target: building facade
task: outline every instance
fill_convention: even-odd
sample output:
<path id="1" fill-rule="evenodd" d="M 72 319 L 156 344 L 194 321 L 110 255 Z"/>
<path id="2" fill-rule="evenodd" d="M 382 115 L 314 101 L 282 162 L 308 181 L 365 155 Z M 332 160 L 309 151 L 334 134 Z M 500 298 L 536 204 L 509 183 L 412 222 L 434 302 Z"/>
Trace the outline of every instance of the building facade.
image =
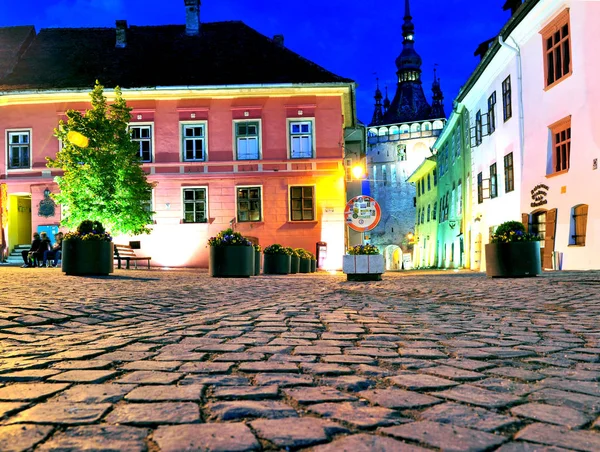
<path id="1" fill-rule="evenodd" d="M 480 270 L 485 268 L 483 245 L 489 241 L 490 235 L 499 224 L 508 220 L 522 220 L 530 230 L 542 236 L 542 264 L 544 269 L 600 269 L 599 243 L 600 231 L 600 204 L 594 195 L 600 188 L 597 165 L 600 148 L 595 124 L 600 114 L 596 106 L 600 91 L 591 74 L 597 73 L 599 64 L 593 44 L 600 36 L 600 31 L 596 25 L 600 16 L 600 4 L 593 1 L 550 0 L 546 1 L 529 0 L 514 9 L 513 16 L 490 47 L 457 99 L 469 110 L 471 119 L 472 169 L 472 256 L 475 265 L 481 249 Z"/>
<path id="2" fill-rule="evenodd" d="M 471 160 L 469 138 L 470 131 L 469 124 L 468 110 L 460 104 L 456 104 L 441 134 L 434 145 L 437 161 L 437 198 L 435 204 L 438 208 L 437 219 L 437 256 L 436 267 L 441 268 L 470 268 L 470 252 L 469 248 L 471 231 L 470 223 L 463 220 L 470 217 L 470 192 Z"/>
<path id="3" fill-rule="evenodd" d="M 369 238 L 371 243 L 378 246 L 385 253 L 387 270 L 401 268 L 404 254 L 412 255 L 412 241 L 407 239 L 410 234 L 414 235 L 416 208 L 416 189 L 407 179 L 413 174 L 426 158 L 431 157 L 431 148 L 445 123 L 443 96 L 438 78 L 434 70 L 434 81 L 432 87 L 432 104 L 428 102 L 423 91 L 421 75 L 422 60 L 414 48 L 415 29 L 410 11 L 409 0 L 405 0 L 405 14 L 402 28 L 403 48 L 396 61 L 397 73 L 397 83 L 396 92 L 391 102 L 386 96 L 384 100 L 378 85 L 375 94 L 375 107 L 372 120 L 367 129 L 367 161 L 370 185 L 370 193 L 381 206 L 382 218 L 378 226 L 370 232 Z"/>
<path id="4" fill-rule="evenodd" d="M 32 27 L 11 27 L 19 30 L 2 29 L 0 33 L 11 35 L 16 59 L 0 80 L 0 146 L 4 151 L 0 157 L 0 177 L 7 188 L 7 246 L 29 243 L 34 230 L 59 227 L 61 208 L 54 205 L 50 195 L 58 189 L 53 179 L 61 172 L 46 167 L 46 157 L 53 157 L 61 145 L 52 133 L 69 108 L 82 111 L 89 107 L 88 94 L 97 79 L 102 83 L 110 102 L 113 87 L 120 86 L 132 111 L 130 129 L 133 140 L 139 142 L 140 156 L 149 181 L 154 183 L 152 234 L 138 237 L 115 237 L 115 243 L 141 242 L 141 254 L 151 256 L 154 267 L 208 266 L 207 239 L 229 226 L 264 245 L 276 243 L 315 251 L 317 242 L 327 242 L 327 252 L 321 261 L 321 268 L 340 268 L 345 245 L 344 234 L 345 179 L 343 129 L 356 127 L 353 82 L 329 72 L 285 48 L 282 35 L 269 39 L 240 22 L 200 23 L 200 0 L 186 0 L 186 26 L 130 26 L 119 20 L 115 29 L 42 29 L 37 35 Z M 144 71 L 144 61 L 153 61 L 153 71 Z"/>

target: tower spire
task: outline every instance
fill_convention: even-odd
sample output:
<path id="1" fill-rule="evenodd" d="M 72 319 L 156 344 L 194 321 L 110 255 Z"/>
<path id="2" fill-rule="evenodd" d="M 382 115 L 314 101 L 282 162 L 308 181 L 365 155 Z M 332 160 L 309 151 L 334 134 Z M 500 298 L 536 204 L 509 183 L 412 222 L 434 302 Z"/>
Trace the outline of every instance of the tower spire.
<path id="1" fill-rule="evenodd" d="M 410 41 L 414 41 L 414 25 L 412 21 L 412 17 L 410 11 L 410 4 L 409 0 L 405 0 L 405 8 L 404 23 L 402 27 L 403 35 L 405 44 L 407 40 Z"/>
<path id="2" fill-rule="evenodd" d="M 383 113 L 381 101 L 382 100 L 382 96 L 381 92 L 379 88 L 379 79 L 377 76 L 376 81 L 376 89 L 374 97 L 375 101 L 375 107 L 372 119 L 370 125 L 378 125 L 382 123 L 383 117 Z"/>
<path id="3" fill-rule="evenodd" d="M 389 109 L 390 105 L 390 101 L 388 97 L 388 88 L 386 84 L 385 91 L 385 98 L 383 103 L 384 113 L 388 113 L 387 112 Z"/>
<path id="4" fill-rule="evenodd" d="M 445 114 L 443 102 L 444 97 L 441 89 L 440 80 L 437 76 L 437 63 L 434 66 L 434 80 L 432 84 L 432 91 L 433 95 L 432 97 L 433 101 L 432 102 L 431 113 L 430 118 L 432 119 L 445 118 Z"/>

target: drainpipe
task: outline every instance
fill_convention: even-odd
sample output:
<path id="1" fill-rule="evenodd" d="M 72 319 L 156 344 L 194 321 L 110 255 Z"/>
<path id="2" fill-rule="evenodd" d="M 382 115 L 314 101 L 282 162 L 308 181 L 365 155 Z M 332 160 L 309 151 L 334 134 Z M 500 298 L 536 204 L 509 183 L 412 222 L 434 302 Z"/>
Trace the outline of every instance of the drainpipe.
<path id="1" fill-rule="evenodd" d="M 501 35 L 498 36 L 498 41 L 500 45 L 514 52 L 517 57 L 517 84 L 518 100 L 519 122 L 519 129 L 520 147 L 519 151 L 520 155 L 520 168 L 521 172 L 520 176 L 522 181 L 523 176 L 524 158 L 524 116 L 523 93 L 522 61 L 520 48 L 513 37 L 511 37 L 514 46 L 507 44 L 503 39 Z"/>

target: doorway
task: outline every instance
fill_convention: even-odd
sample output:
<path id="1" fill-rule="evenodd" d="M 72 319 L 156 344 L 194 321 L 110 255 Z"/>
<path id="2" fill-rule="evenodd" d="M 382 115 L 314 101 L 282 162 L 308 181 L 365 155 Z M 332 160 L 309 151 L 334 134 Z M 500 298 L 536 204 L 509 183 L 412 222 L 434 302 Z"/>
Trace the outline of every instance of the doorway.
<path id="1" fill-rule="evenodd" d="M 11 249 L 18 245 L 31 244 L 31 194 L 16 194 L 8 196 L 8 223 L 7 227 L 8 233 L 8 244 Z"/>

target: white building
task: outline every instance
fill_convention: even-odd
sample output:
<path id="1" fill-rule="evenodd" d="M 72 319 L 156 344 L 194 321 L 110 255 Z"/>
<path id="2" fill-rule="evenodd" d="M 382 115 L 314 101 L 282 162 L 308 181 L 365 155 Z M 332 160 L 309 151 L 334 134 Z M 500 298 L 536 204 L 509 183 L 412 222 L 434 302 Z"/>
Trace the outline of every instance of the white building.
<path id="1" fill-rule="evenodd" d="M 516 11 L 487 51 L 481 62 L 456 99 L 470 111 L 471 127 L 473 205 L 470 222 L 473 268 L 485 269 L 484 244 L 488 243 L 492 231 L 501 223 L 508 220 L 520 220 L 527 224 L 530 230 L 544 236 L 542 256 L 543 269 L 600 269 L 600 174 L 597 170 L 597 162 L 600 155 L 600 132 L 595 126 L 600 118 L 600 87 L 596 81 L 600 66 L 596 44 L 600 39 L 600 2 L 589 0 L 526 0 Z"/>

